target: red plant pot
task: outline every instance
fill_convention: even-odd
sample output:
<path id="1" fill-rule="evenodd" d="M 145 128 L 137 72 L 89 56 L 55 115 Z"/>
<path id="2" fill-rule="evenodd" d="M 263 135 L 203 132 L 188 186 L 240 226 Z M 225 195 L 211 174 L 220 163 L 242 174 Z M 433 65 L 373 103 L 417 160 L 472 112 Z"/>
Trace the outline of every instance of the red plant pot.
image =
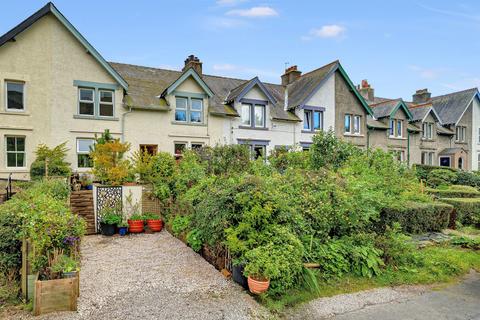
<path id="1" fill-rule="evenodd" d="M 163 226 L 163 221 L 160 219 L 147 219 L 147 224 L 151 231 L 155 232 L 159 232 L 162 230 Z"/>
<path id="2" fill-rule="evenodd" d="M 140 233 L 144 231 L 144 221 L 142 220 L 128 220 L 129 227 L 128 231 L 131 233 Z"/>
<path id="3" fill-rule="evenodd" d="M 256 294 L 260 294 L 265 292 L 268 290 L 270 282 L 269 280 L 260 280 L 254 279 L 249 276 L 247 282 L 248 280 L 248 286 L 251 293 Z"/>

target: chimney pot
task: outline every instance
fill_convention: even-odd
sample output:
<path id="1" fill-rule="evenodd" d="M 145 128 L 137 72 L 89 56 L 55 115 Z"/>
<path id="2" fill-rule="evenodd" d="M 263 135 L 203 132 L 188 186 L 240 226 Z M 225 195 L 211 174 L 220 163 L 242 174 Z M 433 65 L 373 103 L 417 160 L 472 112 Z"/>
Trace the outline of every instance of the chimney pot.
<path id="1" fill-rule="evenodd" d="M 299 71 L 297 65 L 293 65 L 285 69 L 285 73 L 281 76 L 283 86 L 286 86 L 301 77 L 301 71 Z"/>
<path id="2" fill-rule="evenodd" d="M 366 79 L 365 79 L 361 81 L 361 85 L 358 85 L 357 88 L 362 97 L 368 101 L 373 102 L 374 100 L 374 88 L 371 87 L 371 86 Z"/>
<path id="3" fill-rule="evenodd" d="M 426 88 L 424 89 L 416 90 L 415 94 L 413 94 L 412 99 L 414 104 L 420 104 L 428 102 L 431 98 L 431 94 Z"/>
<path id="4" fill-rule="evenodd" d="M 183 68 L 182 71 L 183 72 L 189 69 L 189 68 L 193 68 L 199 75 L 202 75 L 202 63 L 199 58 L 194 55 L 189 55 L 185 61 L 184 60 L 185 63 Z"/>

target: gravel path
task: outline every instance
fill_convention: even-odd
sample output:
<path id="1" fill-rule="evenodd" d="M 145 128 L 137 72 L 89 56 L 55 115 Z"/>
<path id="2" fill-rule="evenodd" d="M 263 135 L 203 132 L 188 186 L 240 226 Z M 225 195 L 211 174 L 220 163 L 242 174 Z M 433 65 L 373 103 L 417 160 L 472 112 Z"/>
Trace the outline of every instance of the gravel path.
<path id="1" fill-rule="evenodd" d="M 89 319 L 242 319 L 268 319 L 271 315 L 247 293 L 234 283 L 225 279 L 217 270 L 184 244 L 165 231 L 160 233 L 133 235 L 126 237 L 114 237 L 92 236 L 85 237 L 82 246 L 82 264 L 80 290 L 80 296 L 78 302 L 78 312 L 61 313 L 45 315 L 34 319 L 60 319 L 64 320 Z M 22 318 L 27 319 L 31 316 L 16 314 L 15 319 Z"/>

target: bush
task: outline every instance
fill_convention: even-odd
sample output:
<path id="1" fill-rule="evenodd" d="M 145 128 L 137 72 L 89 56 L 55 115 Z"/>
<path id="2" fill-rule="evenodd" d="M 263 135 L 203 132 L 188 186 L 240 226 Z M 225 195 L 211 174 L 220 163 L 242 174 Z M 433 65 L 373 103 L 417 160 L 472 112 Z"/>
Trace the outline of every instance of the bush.
<path id="1" fill-rule="evenodd" d="M 49 148 L 47 145 L 43 144 L 38 145 L 36 152 L 36 158 L 31 165 L 30 172 L 30 176 L 32 180 L 37 180 L 42 178 L 46 176 L 46 164 L 48 160 L 48 176 L 59 176 L 68 177 L 71 172 L 69 163 L 65 161 L 68 150 L 66 146 L 66 142 L 65 142 L 53 148 Z"/>
<path id="2" fill-rule="evenodd" d="M 220 145 L 213 147 L 205 147 L 195 151 L 197 153 L 202 164 L 205 168 L 207 173 L 211 174 L 220 175 L 239 173 L 248 171 L 251 164 L 251 156 L 247 145 Z"/>
<path id="3" fill-rule="evenodd" d="M 429 173 L 433 170 L 437 170 L 439 169 L 444 170 L 448 170 L 452 172 L 457 172 L 457 170 L 453 168 L 447 167 L 435 166 L 418 164 L 414 164 L 413 167 L 415 171 L 417 178 L 426 181 L 428 178 Z"/>
<path id="4" fill-rule="evenodd" d="M 191 220 L 190 216 L 182 216 L 178 215 L 177 217 L 176 215 L 172 223 L 172 230 L 174 234 L 174 235 L 178 235 L 185 231 L 189 228 Z"/>
<path id="5" fill-rule="evenodd" d="M 282 172 L 286 171 L 288 169 L 308 169 L 310 165 L 309 160 L 310 160 L 310 156 L 309 152 L 299 151 L 290 151 L 286 149 L 275 149 L 268 158 L 268 160 L 273 168 L 274 167 L 277 171 Z"/>
<path id="6" fill-rule="evenodd" d="M 338 139 L 333 131 L 324 132 L 320 130 L 313 138 L 313 142 L 310 149 L 310 159 L 312 168 L 316 170 L 323 168 L 337 169 L 341 167 L 352 155 L 357 154 L 362 151 L 359 148 L 348 142 Z"/>
<path id="7" fill-rule="evenodd" d="M 453 206 L 456 212 L 456 221 L 464 225 L 471 225 L 480 226 L 480 198 L 445 198 L 441 200 Z"/>
<path id="8" fill-rule="evenodd" d="M 453 185 L 446 188 L 440 188 L 436 189 L 428 188 L 427 187 L 426 192 L 432 195 L 436 198 L 441 198 L 439 199 L 446 198 L 480 198 L 480 192 L 475 188 L 468 186 L 457 185 Z"/>
<path id="9" fill-rule="evenodd" d="M 469 172 L 465 171 L 459 171 L 457 174 L 457 178 L 455 183 L 459 185 L 471 186 L 472 187 L 479 188 L 480 186 L 480 176 L 476 173 Z"/>
<path id="10" fill-rule="evenodd" d="M 432 187 L 436 187 L 444 185 L 448 186 L 456 182 L 457 177 L 456 173 L 446 169 L 435 169 L 431 171 L 430 171 L 427 178 L 427 184 Z"/>
<path id="11" fill-rule="evenodd" d="M 394 223 L 399 223 L 404 231 L 413 234 L 422 233 L 432 231 L 440 231 L 448 226 L 450 215 L 453 209 L 452 205 L 437 202 L 431 203 L 405 202 L 407 203 L 401 203 L 385 208 L 382 210 L 378 224 L 380 230 L 386 230 L 386 226 L 393 226 Z"/>

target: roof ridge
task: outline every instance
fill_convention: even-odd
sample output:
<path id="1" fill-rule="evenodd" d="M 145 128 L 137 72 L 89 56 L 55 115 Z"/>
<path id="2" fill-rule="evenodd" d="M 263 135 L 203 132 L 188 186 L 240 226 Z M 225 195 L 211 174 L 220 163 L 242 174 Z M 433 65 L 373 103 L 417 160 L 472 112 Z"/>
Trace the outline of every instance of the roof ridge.
<path id="1" fill-rule="evenodd" d="M 176 70 L 164 68 L 154 67 L 141 65 L 137 64 L 133 64 L 120 62 L 108 61 L 108 63 L 118 64 L 130 66 L 143 68 L 156 70 L 169 71 L 173 72 L 184 73 L 180 70 Z M 202 78 L 204 76 L 216 78 L 225 79 L 235 80 L 247 82 L 253 80 L 256 76 L 258 79 L 258 75 L 257 75 L 250 79 L 244 79 L 231 77 L 223 76 L 208 74 L 201 74 Z M 259 79 L 263 84 L 278 86 L 282 86 L 279 84 L 267 82 L 262 81 Z"/>
<path id="2" fill-rule="evenodd" d="M 381 104 L 388 102 L 402 100 L 403 102 L 402 98 L 393 98 L 395 99 L 390 99 L 380 102 L 368 105 L 371 107 L 375 107 Z M 385 99 L 387 99 L 386 97 Z"/>
<path id="3" fill-rule="evenodd" d="M 407 106 L 411 109 L 423 107 L 427 107 L 428 106 L 433 107 L 433 106 L 432 102 L 425 102 L 427 103 L 418 104 L 409 106 Z"/>
<path id="4" fill-rule="evenodd" d="M 471 88 L 462 90 L 449 93 L 437 96 L 431 98 L 432 100 L 434 99 L 443 97 L 456 94 L 463 93 L 471 90 L 475 90 L 478 91 L 478 87 L 473 87 Z"/>
<path id="5" fill-rule="evenodd" d="M 294 81 L 296 81 L 302 78 L 302 77 L 307 75 L 319 70 L 328 66 L 336 63 L 340 63 L 340 60 L 338 59 L 334 61 L 333 61 L 322 66 L 305 73 L 301 75 L 301 77 L 300 77 L 296 80 Z"/>

